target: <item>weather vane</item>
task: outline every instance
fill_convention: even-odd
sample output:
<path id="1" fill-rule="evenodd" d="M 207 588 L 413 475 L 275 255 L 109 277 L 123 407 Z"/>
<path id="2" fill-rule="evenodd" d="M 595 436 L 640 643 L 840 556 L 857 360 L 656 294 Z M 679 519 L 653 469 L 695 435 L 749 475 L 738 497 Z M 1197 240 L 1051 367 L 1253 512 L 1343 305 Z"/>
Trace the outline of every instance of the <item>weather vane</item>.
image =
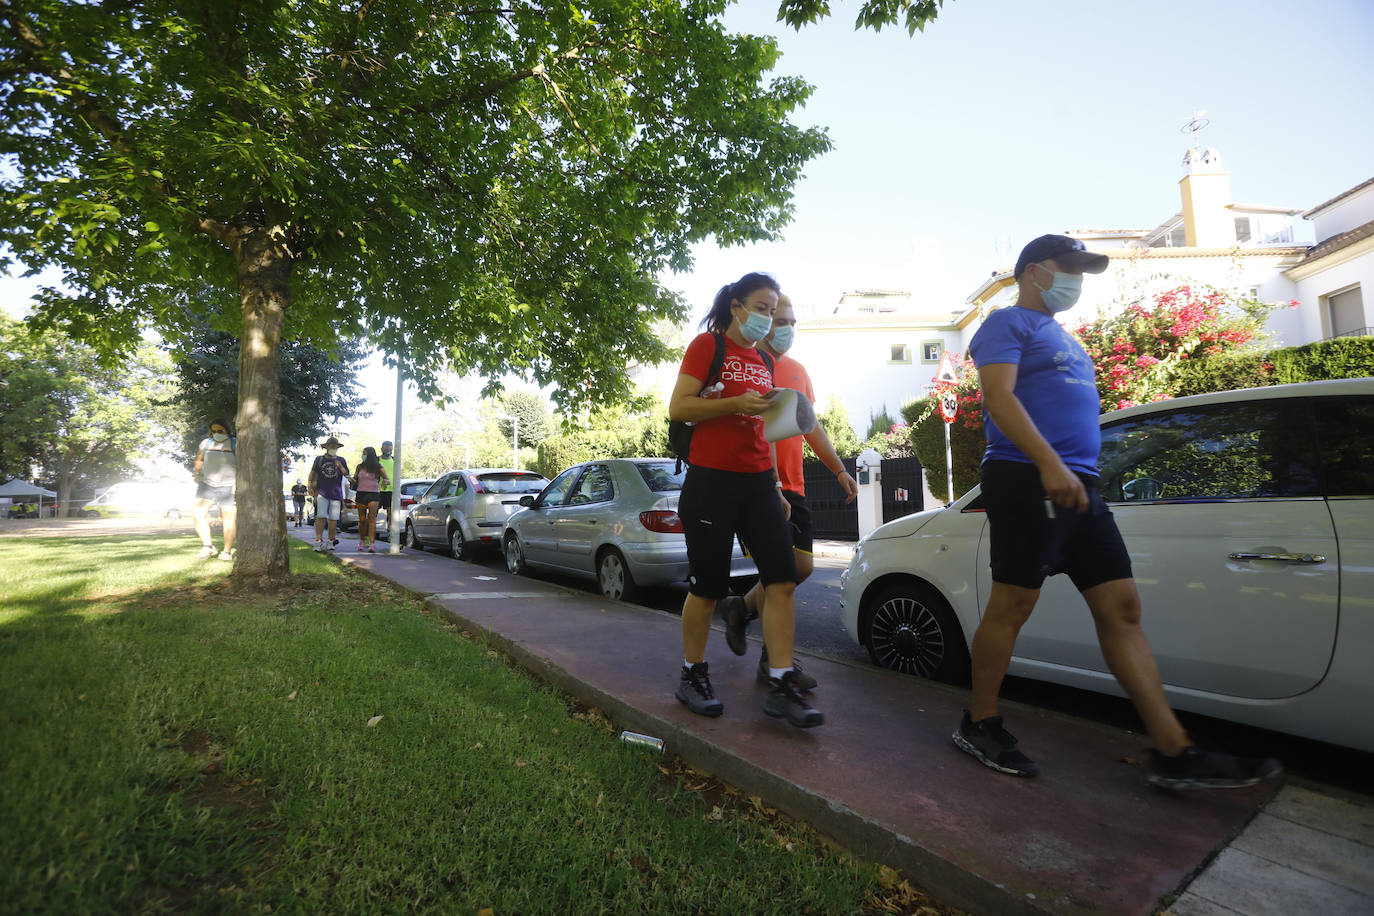
<path id="1" fill-rule="evenodd" d="M 1210 119 L 1205 118 L 1206 110 L 1198 110 L 1193 112 L 1190 119 L 1186 121 L 1180 129 L 1180 132 L 1195 135 L 1210 124 Z"/>

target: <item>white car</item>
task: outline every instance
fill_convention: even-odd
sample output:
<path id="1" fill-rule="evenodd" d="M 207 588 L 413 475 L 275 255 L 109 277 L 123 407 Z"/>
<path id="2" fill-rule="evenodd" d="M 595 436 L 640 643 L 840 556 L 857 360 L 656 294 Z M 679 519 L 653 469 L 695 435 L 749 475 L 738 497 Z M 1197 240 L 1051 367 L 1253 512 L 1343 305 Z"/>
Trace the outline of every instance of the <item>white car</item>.
<path id="1" fill-rule="evenodd" d="M 1212 393 L 1139 406 L 1102 416 L 1101 490 L 1123 534 L 1143 603 L 1143 622 L 1172 704 L 1177 708 L 1373 752 L 1374 720 L 1366 705 L 1374 690 L 1374 436 L 1374 377 Z M 925 677 L 962 683 L 968 675 L 968 650 L 991 584 L 986 521 L 976 487 L 952 505 L 891 521 L 861 540 L 841 581 L 842 619 L 852 639 L 867 647 L 875 663 Z M 1020 633 L 1009 673 L 1122 696 L 1103 661 L 1088 608 L 1065 575 L 1047 579 L 1035 612 Z"/>

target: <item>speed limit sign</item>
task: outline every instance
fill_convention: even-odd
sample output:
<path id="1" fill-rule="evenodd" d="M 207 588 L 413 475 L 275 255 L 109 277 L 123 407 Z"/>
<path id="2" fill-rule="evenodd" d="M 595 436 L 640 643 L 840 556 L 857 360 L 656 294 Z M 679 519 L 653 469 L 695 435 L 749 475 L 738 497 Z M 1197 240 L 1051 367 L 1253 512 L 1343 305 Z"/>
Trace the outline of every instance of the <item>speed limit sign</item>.
<path id="1" fill-rule="evenodd" d="M 952 391 L 945 391 L 940 393 L 939 398 L 939 406 L 942 417 L 946 423 L 952 423 L 958 415 L 959 403 L 957 394 Z"/>

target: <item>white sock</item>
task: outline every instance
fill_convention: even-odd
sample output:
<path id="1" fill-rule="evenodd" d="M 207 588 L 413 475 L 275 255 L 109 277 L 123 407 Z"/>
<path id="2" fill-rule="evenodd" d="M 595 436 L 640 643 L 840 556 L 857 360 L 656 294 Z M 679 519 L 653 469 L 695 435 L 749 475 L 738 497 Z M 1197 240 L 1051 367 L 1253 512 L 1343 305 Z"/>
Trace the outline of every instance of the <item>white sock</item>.
<path id="1" fill-rule="evenodd" d="M 700 664 L 703 662 L 697 662 L 695 663 L 688 661 L 684 656 L 683 665 L 686 668 L 692 668 L 696 664 Z"/>
<path id="2" fill-rule="evenodd" d="M 790 666 L 785 668 L 769 668 L 769 677 L 780 681 L 784 674 L 794 669 Z"/>

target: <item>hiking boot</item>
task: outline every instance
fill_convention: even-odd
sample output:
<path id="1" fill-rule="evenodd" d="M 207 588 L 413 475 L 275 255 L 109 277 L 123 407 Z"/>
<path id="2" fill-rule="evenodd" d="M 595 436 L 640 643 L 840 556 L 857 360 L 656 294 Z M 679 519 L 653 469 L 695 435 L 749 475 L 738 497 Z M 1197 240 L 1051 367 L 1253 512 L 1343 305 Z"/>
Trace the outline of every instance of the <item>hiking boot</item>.
<path id="1" fill-rule="evenodd" d="M 197 559 L 202 559 L 200 560 L 208 559 L 216 555 L 213 546 L 205 545 L 200 550 L 197 555 Z"/>
<path id="2" fill-rule="evenodd" d="M 723 712 L 723 705 L 714 695 L 708 672 L 708 663 L 703 661 L 689 667 L 684 665 L 681 670 L 681 678 L 675 697 L 696 714 L 711 717 L 719 717 Z"/>
<path id="3" fill-rule="evenodd" d="M 987 766 L 1000 772 L 1023 777 L 1037 776 L 1038 766 L 1018 749 L 1017 739 L 1003 727 L 1001 716 L 988 717 L 975 723 L 971 721 L 969 714 L 965 709 L 959 729 L 952 735 L 955 745 Z"/>
<path id="4" fill-rule="evenodd" d="M 1182 790 L 1217 788 L 1235 788 L 1251 786 L 1263 781 L 1280 777 L 1285 772 L 1282 763 L 1275 758 L 1247 758 L 1188 746 L 1178 756 L 1169 757 L 1153 749 L 1148 751 L 1150 757 L 1147 781 L 1151 784 L 1165 789 Z"/>
<path id="5" fill-rule="evenodd" d="M 725 639 L 728 646 L 735 655 L 741 656 L 747 653 L 747 637 L 750 616 L 743 596 L 732 595 L 717 601 L 717 611 L 725 625 Z"/>
<path id="6" fill-rule="evenodd" d="M 765 702 L 763 710 L 767 715 L 777 718 L 785 718 L 788 723 L 799 728 L 808 728 L 822 725 L 825 717 L 821 711 L 810 706 L 802 696 L 799 689 L 795 670 L 789 670 L 783 674 L 782 679 L 770 679 L 772 687 Z"/>
<path id="7" fill-rule="evenodd" d="M 810 691 L 818 685 L 816 679 L 803 671 L 801 666 L 794 657 L 792 668 L 795 678 L 796 688 L 803 691 Z M 763 685 L 771 683 L 771 678 L 766 646 L 762 651 L 756 673 L 756 683 Z"/>

